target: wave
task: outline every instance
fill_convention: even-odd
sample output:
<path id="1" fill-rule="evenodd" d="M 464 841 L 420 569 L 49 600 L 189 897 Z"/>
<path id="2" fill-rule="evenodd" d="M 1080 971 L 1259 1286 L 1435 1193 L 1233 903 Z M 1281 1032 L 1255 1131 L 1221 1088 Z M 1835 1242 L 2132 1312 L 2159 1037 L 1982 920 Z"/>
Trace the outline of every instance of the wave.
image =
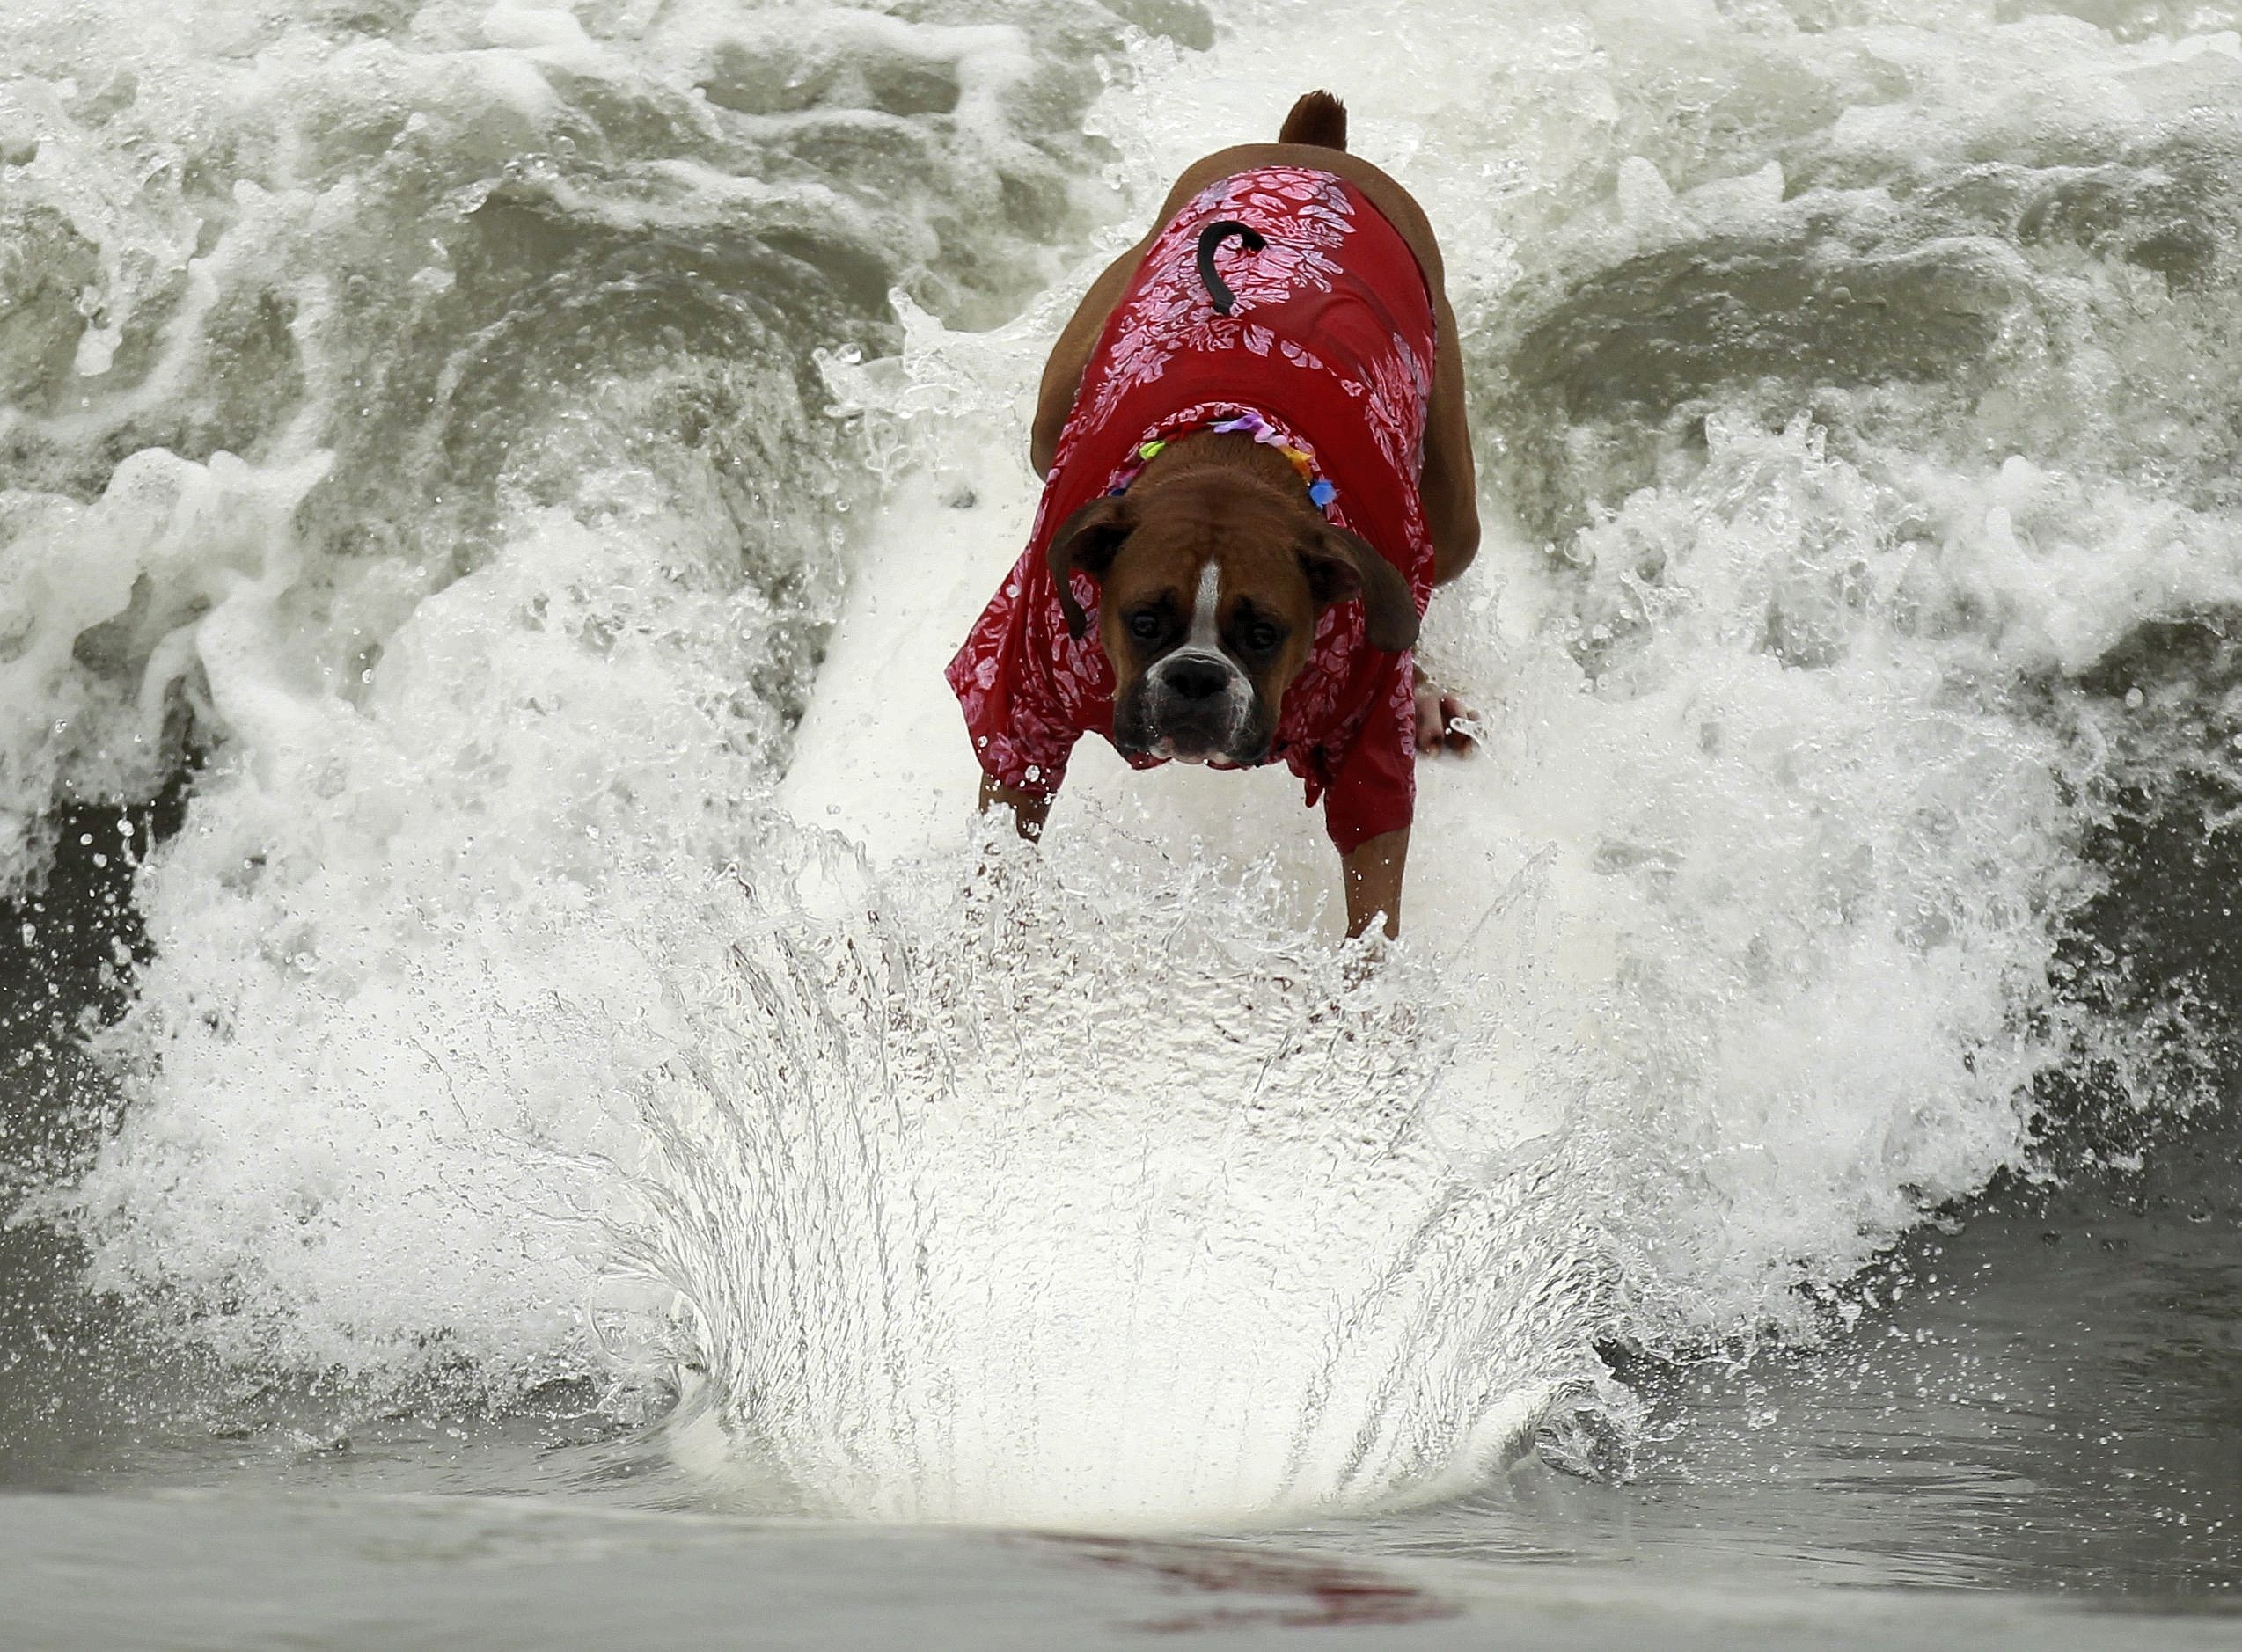
<path id="1" fill-rule="evenodd" d="M 1448 1495 L 1573 1415 L 1633 1422 L 1596 1349 L 1815 1332 L 1833 1290 L 1931 1210 L 2046 1159 L 2038 1143 L 2084 1071 L 2147 1119 L 2195 1100 L 2219 983 L 2130 975 L 2146 820 L 2215 831 L 2235 791 L 2232 696 L 2216 645 L 2242 579 L 2232 486 L 2237 36 L 2132 12 L 1997 19 L 1930 8 L 1225 7 L 303 6 L 292 20 L 201 0 L 157 23 L 41 3 L 0 24 L 0 876 L 35 889 L 67 807 L 145 799 L 194 757 L 187 814 L 133 881 L 150 953 L 98 1051 L 127 1103 L 92 1157 L 33 1202 L 87 1247 L 87 1283 L 238 1366 L 322 1372 L 376 1391 L 455 1384 L 499 1407 L 555 1376 L 590 1378 L 625 1411 L 691 1376 L 728 1474 L 776 1474 L 810 1508 L 886 1518 L 1244 1522 Z M 1494 527 L 1478 569 L 1433 604 L 1425 655 L 1487 715 L 1484 752 L 1425 774 L 1408 939 L 1377 969 L 1338 946 L 1329 852 L 1282 777 L 1132 776 L 1086 757 L 1036 859 L 976 837 L 970 761 L 935 671 L 1025 530 L 1024 398 L 1066 306 L 1191 155 L 1268 129 L 1294 91 L 1343 74 L 1359 148 L 1418 191 L 1447 246 Z"/>

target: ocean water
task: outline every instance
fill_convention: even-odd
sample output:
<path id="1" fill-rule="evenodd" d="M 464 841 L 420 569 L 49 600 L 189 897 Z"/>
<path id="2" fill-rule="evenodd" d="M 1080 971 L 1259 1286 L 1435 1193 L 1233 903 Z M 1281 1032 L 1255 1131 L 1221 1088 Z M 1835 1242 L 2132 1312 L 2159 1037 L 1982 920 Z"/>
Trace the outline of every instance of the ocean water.
<path id="1" fill-rule="evenodd" d="M 820 6 L 719 0 L 16 0 L 0 13 L 0 1466 L 22 1578 L 132 1574 L 214 1529 L 247 1554 L 299 1520 L 429 1581 L 491 1549 L 547 1579 L 549 1617 L 646 1544 L 712 1556 L 665 1611 L 783 1575 L 788 1644 L 869 1644 L 934 1615 L 959 1645 L 1012 1644 L 959 1580 L 1104 1623 L 1108 1586 L 1227 1600 L 1154 1623 L 1187 1635 L 1312 1621 L 1450 1645 L 1506 1613 L 1639 1614 L 1775 1644 L 1794 1610 L 1877 1645 L 1968 1619 L 1983 1644 L 2091 1636 L 2035 1602 L 1796 1605 L 1800 1584 L 1942 1587 L 2216 1610 L 2242 1575 L 2242 1211 L 2232 1121 L 2242 689 L 2242 8 L 2114 1 L 1506 5 L 976 0 Z M 1482 750 L 1423 771 L 1407 937 L 1378 962 L 1344 945 L 1329 845 L 1283 775 L 1132 774 L 1086 747 L 1039 853 L 991 839 L 972 818 L 975 767 L 939 670 L 1027 530 L 1026 422 L 1041 359 L 1079 293 L 1198 154 L 1260 136 L 1313 84 L 1348 99 L 1355 147 L 1415 192 L 1443 238 L 1469 375 L 1488 543 L 1432 609 L 1422 657 L 1483 714 Z M 159 1594 L 97 1630 L 65 1590 L 44 1634 L 166 1645 Z M 890 1576 L 894 1619 L 823 1618 Z M 81 1533 L 53 1492 L 102 1496 Z"/>

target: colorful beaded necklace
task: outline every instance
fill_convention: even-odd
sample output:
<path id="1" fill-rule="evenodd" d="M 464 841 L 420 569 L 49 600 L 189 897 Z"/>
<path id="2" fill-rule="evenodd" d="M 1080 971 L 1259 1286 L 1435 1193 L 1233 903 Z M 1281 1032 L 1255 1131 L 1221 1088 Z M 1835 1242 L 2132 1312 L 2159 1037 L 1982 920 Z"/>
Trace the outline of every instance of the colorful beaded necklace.
<path id="1" fill-rule="evenodd" d="M 1327 515 L 1338 490 L 1317 471 L 1313 448 L 1293 442 L 1256 410 L 1247 409 L 1238 415 L 1213 422 L 1204 428 L 1215 434 L 1250 434 L 1257 442 L 1275 448 L 1300 475 L 1311 501 Z M 1110 495 L 1121 495 L 1136 481 L 1151 460 L 1169 445 L 1166 438 L 1142 442 L 1108 491 Z"/>

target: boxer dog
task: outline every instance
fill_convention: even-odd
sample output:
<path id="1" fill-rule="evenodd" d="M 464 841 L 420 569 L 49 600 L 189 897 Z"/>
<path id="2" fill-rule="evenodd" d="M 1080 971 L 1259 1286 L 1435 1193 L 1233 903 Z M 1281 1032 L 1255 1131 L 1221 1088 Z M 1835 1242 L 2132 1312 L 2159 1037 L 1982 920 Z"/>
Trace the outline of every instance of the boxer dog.
<path id="1" fill-rule="evenodd" d="M 981 807 L 1007 806 L 1023 837 L 1038 838 L 1075 740 L 1099 732 L 1135 767 L 1176 760 L 1238 768 L 1283 760 L 1304 782 L 1342 859 L 1349 934 L 1397 934 L 1418 750 L 1465 748 L 1456 701 L 1418 681 L 1410 654 L 1429 593 L 1469 567 L 1480 537 L 1458 341 L 1434 236 L 1416 201 L 1381 170 L 1347 153 L 1344 106 L 1325 92 L 1298 99 L 1274 143 L 1233 146 L 1190 166 L 1169 192 L 1154 230 L 1095 280 L 1049 356 L 1031 435 L 1031 463 L 1046 482 L 1030 541 L 947 670 L 984 771 Z"/>

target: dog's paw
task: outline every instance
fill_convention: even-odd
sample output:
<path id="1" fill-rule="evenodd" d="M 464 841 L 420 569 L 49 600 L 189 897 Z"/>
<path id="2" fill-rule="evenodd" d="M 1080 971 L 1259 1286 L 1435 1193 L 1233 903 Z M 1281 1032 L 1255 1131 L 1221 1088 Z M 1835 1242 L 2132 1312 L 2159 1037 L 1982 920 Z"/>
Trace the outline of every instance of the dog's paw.
<path id="1" fill-rule="evenodd" d="M 1419 674 L 1415 691 L 1416 743 L 1419 754 L 1434 755 L 1444 753 L 1461 755 L 1475 749 L 1477 743 L 1473 730 L 1476 714 L 1458 697 L 1440 688 Z"/>

